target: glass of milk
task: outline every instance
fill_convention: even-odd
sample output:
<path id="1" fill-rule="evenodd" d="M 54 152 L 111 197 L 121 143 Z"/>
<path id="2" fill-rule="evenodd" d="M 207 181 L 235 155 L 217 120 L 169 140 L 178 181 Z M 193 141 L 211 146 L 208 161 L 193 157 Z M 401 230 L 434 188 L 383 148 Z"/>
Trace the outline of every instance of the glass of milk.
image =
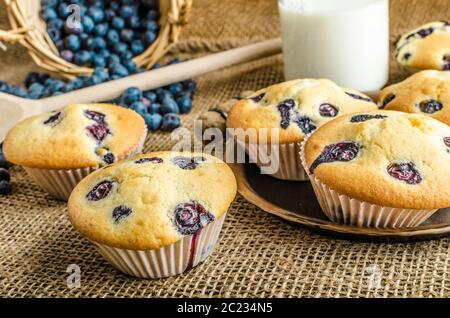
<path id="1" fill-rule="evenodd" d="M 282 26 L 283 53 L 285 76 L 287 80 L 302 78 L 327 78 L 332 80 L 342 87 L 352 88 L 364 91 L 376 91 L 383 87 L 388 80 L 389 68 L 389 0 L 279 0 L 279 8 Z"/>

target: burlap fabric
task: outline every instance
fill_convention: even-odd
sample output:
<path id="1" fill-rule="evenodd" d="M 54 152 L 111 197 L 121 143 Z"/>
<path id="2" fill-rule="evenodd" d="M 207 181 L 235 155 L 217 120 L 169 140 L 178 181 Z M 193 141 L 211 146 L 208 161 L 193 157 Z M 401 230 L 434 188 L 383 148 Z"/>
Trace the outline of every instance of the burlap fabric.
<path id="1" fill-rule="evenodd" d="M 12 175 L 14 183 L 14 194 L 0 198 L 0 296 L 71 297 L 85 296 L 92 297 L 331 297 L 450 297 L 450 239 L 404 244 L 391 244 L 359 243 L 328 238 L 287 223 L 262 211 L 239 196 L 231 206 L 217 249 L 204 264 L 180 276 L 161 280 L 141 280 L 128 277 L 109 266 L 88 242 L 74 231 L 68 221 L 65 204 L 52 199 L 35 185 L 20 168 L 14 168 Z M 240 0 L 215 1 L 196 0 L 191 21 L 184 34 L 183 40 L 175 50 L 190 55 L 234 46 L 279 35 L 276 1 Z M 274 57 L 199 77 L 194 110 L 183 118 L 184 125 L 191 128 L 193 119 L 212 106 L 246 89 L 255 89 L 283 79 L 280 57 Z M 425 1 L 391 0 L 392 40 L 396 39 L 400 33 L 417 24 L 450 17 L 450 2 L 446 0 Z M 2 79 L 19 80 L 25 72 L 35 68 L 21 48 L 11 48 L 7 53 L 0 53 L 0 75 Z M 150 136 L 146 144 L 146 151 L 170 149 L 170 135 L 158 133 Z M 68 289 L 66 268 L 71 264 L 77 264 L 81 270 L 81 288 Z M 399 80 L 405 76 L 393 62 L 391 81 Z M 1 27 L 5 27 L 3 12 L 0 17 Z"/>

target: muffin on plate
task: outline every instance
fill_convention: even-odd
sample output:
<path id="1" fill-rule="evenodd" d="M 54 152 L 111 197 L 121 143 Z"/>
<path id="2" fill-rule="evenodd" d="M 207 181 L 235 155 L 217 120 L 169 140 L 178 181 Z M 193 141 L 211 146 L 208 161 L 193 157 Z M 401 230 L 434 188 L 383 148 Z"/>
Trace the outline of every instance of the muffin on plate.
<path id="1" fill-rule="evenodd" d="M 438 209 L 450 207 L 450 127 L 436 120 L 424 115 L 379 110 L 370 112 L 342 116 L 321 127 L 304 142 L 304 150 L 301 154 L 302 164 L 309 173 L 313 187 L 324 213 L 333 221 L 357 226 L 376 227 L 414 227 L 425 221 Z"/>
<path id="2" fill-rule="evenodd" d="M 396 48 L 396 58 L 399 64 L 404 66 L 414 71 L 427 69 L 442 70 L 450 70 L 450 23 L 443 21 L 436 21 L 421 26 L 403 35 L 397 43 Z"/>
<path id="3" fill-rule="evenodd" d="M 211 254 L 218 239 L 226 213 L 236 194 L 237 186 L 233 172 L 224 162 L 212 156 L 201 153 L 179 152 L 155 152 L 138 156 L 107 167 L 91 174 L 79 183 L 69 198 L 68 207 L 69 218 L 75 229 L 95 244 L 101 254 L 115 267 L 124 273 L 143 278 L 156 278 L 177 275 L 199 264 Z"/>
<path id="4" fill-rule="evenodd" d="M 77 183 L 91 172 L 101 167 L 141 152 L 146 137 L 147 131 L 144 121 L 140 115 L 131 110 L 117 106 L 105 104 L 73 104 L 54 112 L 42 114 L 28 118 L 20 122 L 7 134 L 3 147 L 4 155 L 7 160 L 17 165 L 21 165 L 34 180 L 45 190 L 58 199 L 66 200 Z"/>
<path id="5" fill-rule="evenodd" d="M 355 90 L 341 88 L 331 81 L 324 79 L 300 79 L 282 83 L 257 91 L 254 95 L 240 101 L 231 108 L 227 120 L 227 127 L 230 133 L 235 137 L 238 144 L 244 146 L 252 162 L 256 162 L 263 172 L 279 179 L 300 181 L 308 179 L 306 172 L 302 168 L 298 158 L 299 144 L 309 134 L 325 123 L 340 115 L 357 112 L 374 110 L 378 107 L 369 97 Z"/>
<path id="6" fill-rule="evenodd" d="M 412 113 L 420 113 L 434 118 L 450 125 L 450 72 L 446 71 L 441 71 L 430 70 L 418 72 L 402 82 L 387 87 L 381 91 L 379 98 L 379 106 L 387 110 L 394 110 Z"/>

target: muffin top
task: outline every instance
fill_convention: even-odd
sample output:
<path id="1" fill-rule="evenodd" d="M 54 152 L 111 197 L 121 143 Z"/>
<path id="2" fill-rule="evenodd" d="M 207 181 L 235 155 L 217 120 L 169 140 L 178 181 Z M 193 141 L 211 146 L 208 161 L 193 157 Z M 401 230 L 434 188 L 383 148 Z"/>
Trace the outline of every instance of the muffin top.
<path id="1" fill-rule="evenodd" d="M 396 57 L 398 62 L 402 65 L 415 69 L 450 70 L 450 23 L 442 21 L 438 21 L 423 25 L 403 35 L 397 43 L 396 48 Z"/>
<path id="2" fill-rule="evenodd" d="M 304 152 L 307 170 L 332 189 L 353 198 L 383 206 L 398 208 L 419 209 L 434 209 L 450 207 L 450 127 L 428 116 L 391 111 L 381 110 L 342 116 L 321 127 L 306 141 Z"/>
<path id="3" fill-rule="evenodd" d="M 33 168 L 52 169 L 69 169 L 95 167 L 110 164 L 133 152 L 145 138 L 147 130 L 144 121 L 141 116 L 134 111 L 117 106 L 105 104 L 72 104 L 60 110 L 31 117 L 20 122 L 7 134 L 3 147 L 5 158 L 15 164 Z"/>
<path id="4" fill-rule="evenodd" d="M 377 109 L 376 104 L 368 97 L 357 91 L 341 88 L 331 81 L 324 79 L 300 79 L 277 84 L 258 91 L 254 95 L 240 101 L 232 107 L 228 115 L 227 128 L 241 128 L 245 130 L 252 128 L 259 132 L 253 142 L 261 141 L 261 129 L 267 129 L 267 142 L 271 142 L 283 144 L 303 141 L 304 137 L 325 123 L 342 114 L 373 110 Z M 277 134 L 278 140 L 273 134 Z"/>
<path id="5" fill-rule="evenodd" d="M 446 71 L 439 71 L 429 70 L 419 72 L 413 75 L 404 81 L 400 83 L 392 85 L 382 90 L 380 94 L 379 101 L 380 107 L 389 110 L 394 110 L 412 113 L 419 113 L 430 116 L 447 124 L 450 125 L 450 72 Z"/>
<path id="6" fill-rule="evenodd" d="M 93 241 L 115 247 L 137 250 L 156 249 L 176 242 L 186 235 L 194 235 L 208 224 L 221 217 L 228 209 L 236 194 L 237 185 L 233 172 L 224 162 L 212 156 L 201 153 L 179 152 L 156 152 L 142 155 L 101 169 L 91 174 L 79 183 L 69 198 L 68 207 L 70 221 L 78 231 Z"/>

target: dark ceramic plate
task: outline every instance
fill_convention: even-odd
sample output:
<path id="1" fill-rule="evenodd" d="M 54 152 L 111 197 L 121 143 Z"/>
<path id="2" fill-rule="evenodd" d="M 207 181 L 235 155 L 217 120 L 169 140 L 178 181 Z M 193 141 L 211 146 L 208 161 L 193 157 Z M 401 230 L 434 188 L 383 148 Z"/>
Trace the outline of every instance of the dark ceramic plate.
<path id="1" fill-rule="evenodd" d="M 395 242 L 418 241 L 450 236 L 450 208 L 437 211 L 432 217 L 418 227 L 412 228 L 388 229 L 355 227 L 331 222 L 322 211 L 317 201 L 310 182 L 282 181 L 260 173 L 259 168 L 253 164 L 233 164 L 231 166 L 236 175 L 238 182 L 238 191 L 243 197 L 263 210 L 289 221 L 309 228 L 322 234 L 329 235 L 334 237 L 367 241 L 390 241 Z"/>

